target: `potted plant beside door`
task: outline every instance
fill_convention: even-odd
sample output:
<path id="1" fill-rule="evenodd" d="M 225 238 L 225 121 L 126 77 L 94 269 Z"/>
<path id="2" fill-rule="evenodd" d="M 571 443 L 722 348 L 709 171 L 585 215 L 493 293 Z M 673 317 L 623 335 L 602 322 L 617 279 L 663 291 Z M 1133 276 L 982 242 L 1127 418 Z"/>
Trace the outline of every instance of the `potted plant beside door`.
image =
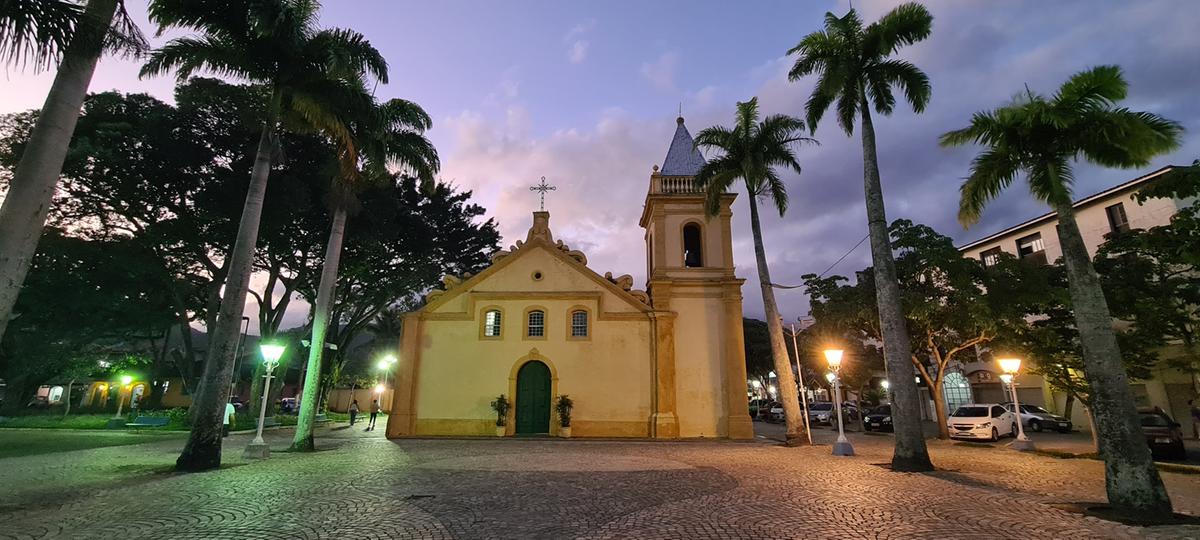
<path id="1" fill-rule="evenodd" d="M 496 399 L 491 402 L 491 408 L 497 413 L 496 424 L 496 435 L 503 438 L 506 434 L 506 422 L 507 416 L 510 406 L 510 404 L 505 395 L 502 394 Z"/>
<path id="2" fill-rule="evenodd" d="M 559 436 L 567 438 L 571 437 L 571 414 L 573 406 L 573 401 L 566 395 L 559 395 L 555 401 L 555 410 L 558 416 L 560 424 Z"/>

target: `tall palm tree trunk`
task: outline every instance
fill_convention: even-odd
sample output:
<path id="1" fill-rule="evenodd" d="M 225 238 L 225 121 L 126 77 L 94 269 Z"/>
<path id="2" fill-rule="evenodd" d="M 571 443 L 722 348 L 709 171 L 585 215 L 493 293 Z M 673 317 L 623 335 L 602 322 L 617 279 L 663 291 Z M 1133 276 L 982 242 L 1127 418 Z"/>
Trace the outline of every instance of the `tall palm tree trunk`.
<path id="1" fill-rule="evenodd" d="M 773 361 L 777 376 L 779 397 L 784 409 L 786 425 L 786 443 L 790 446 L 800 444 L 803 437 L 803 421 L 799 404 L 799 395 L 783 335 L 782 325 L 772 286 L 763 243 L 756 195 L 750 191 L 749 196 L 750 216 L 760 285 L 769 332 Z"/>
<path id="2" fill-rule="evenodd" d="M 89 0 L 75 38 L 69 44 L 15 173 L 0 212 L 0 341 L 3 336 L 39 242 L 79 115 L 96 66 L 103 51 L 102 43 L 118 6 L 119 0 Z"/>
<path id="3" fill-rule="evenodd" d="M 203 471 L 220 467 L 223 416 L 230 386 L 252 266 L 275 140 L 277 114 L 279 110 L 280 97 L 277 91 L 272 95 L 256 154 L 255 161 L 235 243 L 230 254 L 230 263 L 219 313 L 215 324 L 211 331 L 210 347 L 199 389 L 193 397 L 192 411 L 193 425 L 186 445 L 176 462 L 176 469 L 182 471 Z"/>
<path id="4" fill-rule="evenodd" d="M 1078 227 L 1071 202 L 1056 205 L 1058 224 L 1057 230 L 1069 279 L 1069 290 L 1083 354 L 1084 374 L 1091 387 L 1091 408 L 1098 433 L 1099 451 L 1105 463 L 1107 496 L 1110 503 L 1117 510 L 1142 516 L 1159 518 L 1171 516 L 1172 505 L 1153 461 L 1138 419 L 1133 396 L 1112 325 L 1112 318 L 1097 274 L 1093 266 Z"/>
<path id="5" fill-rule="evenodd" d="M 874 131 L 870 113 L 870 105 L 865 99 L 861 102 L 865 195 L 878 309 L 884 345 L 884 357 L 893 398 L 893 421 L 895 441 L 892 469 L 898 471 L 928 471 L 934 469 L 928 454 L 920 419 L 920 406 L 911 359 L 911 349 L 887 226 L 884 201 L 879 172 Z"/>
<path id="6" fill-rule="evenodd" d="M 322 270 L 313 318 L 310 351 L 299 416 L 291 449 L 298 451 L 314 451 L 313 427 L 318 405 L 318 392 L 320 388 L 320 376 L 325 339 L 329 324 L 329 317 L 335 289 L 346 222 L 346 210 L 344 205 L 339 203 L 335 207 Z"/>

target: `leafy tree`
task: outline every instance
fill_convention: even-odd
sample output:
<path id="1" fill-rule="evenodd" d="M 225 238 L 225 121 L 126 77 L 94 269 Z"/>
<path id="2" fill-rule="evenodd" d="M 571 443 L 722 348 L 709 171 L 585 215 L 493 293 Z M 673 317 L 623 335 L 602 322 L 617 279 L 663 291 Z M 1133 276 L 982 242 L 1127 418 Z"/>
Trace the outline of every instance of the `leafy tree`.
<path id="1" fill-rule="evenodd" d="M 19 62 L 31 57 L 37 65 L 47 64 L 62 51 L 62 58 L 44 106 L 33 127 L 29 142 L 22 154 L 6 196 L 0 208 L 0 340 L 2 340 L 38 245 L 67 151 L 93 72 L 104 50 L 137 54 L 146 46 L 141 35 L 125 14 L 122 0 L 90 0 L 82 11 L 59 0 L 6 0 L 0 4 L 0 59 Z"/>
<path id="2" fill-rule="evenodd" d="M 1200 372 L 1200 202 L 1194 202 L 1189 206 L 1179 209 L 1168 224 L 1144 229 L 1136 229 L 1110 236 L 1097 252 L 1094 263 L 1114 317 L 1130 323 L 1126 333 L 1142 342 L 1159 345 L 1180 344 L 1185 354 L 1162 359 L 1167 366 L 1192 374 L 1194 383 Z M 1179 167 L 1167 173 L 1137 195 L 1138 201 L 1161 195 L 1183 201 L 1200 193 L 1200 162 L 1189 167 Z"/>
<path id="3" fill-rule="evenodd" d="M 1084 373 L 1092 389 L 1091 399 L 1103 457 L 1106 463 L 1106 490 L 1110 504 L 1119 511 L 1154 518 L 1170 517 L 1172 505 L 1145 443 L 1104 292 L 1076 222 L 1072 197 L 1073 163 L 1080 158 L 1104 166 L 1127 168 L 1146 166 L 1153 157 L 1178 147 L 1182 126 L 1152 113 L 1131 111 L 1116 104 L 1127 96 L 1128 86 L 1118 66 L 1101 66 L 1074 74 L 1049 98 L 1027 90 L 1008 104 L 994 110 L 976 113 L 968 127 L 943 134 L 940 141 L 945 147 L 975 143 L 987 147 L 972 161 L 970 173 L 961 188 L 959 219 L 965 226 L 975 222 L 986 205 L 1024 172 L 1032 194 L 1057 212 L 1057 225 L 1085 367 Z"/>
<path id="4" fill-rule="evenodd" d="M 342 159 L 343 167 L 334 178 L 332 221 L 312 314 L 312 333 L 308 372 L 320 373 L 325 347 L 318 345 L 325 343 L 333 295 L 335 291 L 348 211 L 354 203 L 355 191 L 368 182 L 395 182 L 389 167 L 413 172 L 429 190 L 441 165 L 436 151 L 424 134 L 433 125 L 427 113 L 416 104 L 402 99 L 392 99 L 387 102 L 362 109 L 350 108 L 344 112 L 344 123 L 350 127 L 352 142 L 339 147 L 339 153 L 357 153 L 356 159 Z M 314 451 L 313 430 L 319 386 L 318 377 L 306 378 L 292 449 L 298 451 Z M 327 381 L 331 386 L 341 369 L 339 365 Z"/>
<path id="5" fill-rule="evenodd" d="M 927 471 L 933 469 L 922 432 L 916 384 L 907 376 L 906 359 L 911 352 L 889 238 L 871 110 L 886 116 L 891 114 L 896 104 L 893 87 L 900 89 L 915 112 L 922 112 L 930 100 L 931 88 L 928 78 L 919 68 L 906 61 L 892 58 L 901 47 L 924 40 L 931 34 L 932 16 L 921 4 L 907 3 L 899 6 L 865 28 L 856 11 L 852 9 L 840 18 L 831 13 L 825 14 L 825 29 L 806 36 L 787 53 L 799 55 L 788 76 L 793 81 L 812 74 L 818 74 L 817 83 L 806 105 L 808 127 L 815 132 L 818 122 L 835 102 L 838 123 L 848 135 L 852 134 L 856 117 L 861 120 L 866 208 L 881 329 L 894 402 L 893 415 L 896 439 L 892 468 L 899 471 Z"/>
<path id="6" fill-rule="evenodd" d="M 181 81 L 202 69 L 233 76 L 271 88 L 246 200 L 230 259 L 225 289 L 215 327 L 210 329 L 210 349 L 203 379 L 192 406 L 198 410 L 189 439 L 175 467 L 182 471 L 201 471 L 219 467 L 224 390 L 229 384 L 250 276 L 266 187 L 281 122 L 292 130 L 317 130 L 336 135 L 336 140 L 349 140 L 349 133 L 334 112 L 349 104 L 369 100 L 360 82 L 365 72 L 386 83 L 388 65 L 379 53 L 360 33 L 342 29 L 317 29 L 319 5 L 315 0 L 152 0 L 149 15 L 162 31 L 174 28 L 193 30 L 200 35 L 174 39 L 151 54 L 141 74 L 154 76 L 174 70 Z"/>
<path id="7" fill-rule="evenodd" d="M 734 127 L 713 126 L 702 130 L 695 138 L 695 146 L 719 150 L 721 154 L 706 163 L 695 177 L 695 183 L 706 195 L 706 210 L 711 217 L 719 213 L 722 195 L 730 191 L 738 180 L 742 181 L 747 191 L 751 222 L 761 293 L 763 298 L 776 374 L 779 379 L 779 396 L 784 408 L 787 426 L 786 438 L 788 445 L 799 442 L 803 425 L 794 375 L 791 370 L 780 317 L 767 266 L 758 207 L 760 198 L 771 201 L 781 216 L 786 212 L 788 199 L 785 184 L 776 171 L 776 167 L 785 167 L 800 173 L 801 168 L 792 149 L 798 143 L 815 141 L 798 135 L 804 126 L 801 120 L 785 115 L 771 115 L 759 122 L 757 97 L 738 103 Z"/>
<path id="8" fill-rule="evenodd" d="M 13 319 L 11 328 L 0 345 L 0 365 L 8 387 L 4 407 L 6 415 L 20 410 L 34 389 L 52 377 L 79 370 L 81 365 L 89 373 L 99 360 L 125 356 L 136 343 L 158 335 L 173 322 L 168 301 L 146 276 L 147 258 L 128 240 L 84 240 L 67 236 L 57 229 L 48 229 L 32 266 L 33 270 L 18 303 L 20 317 Z M 63 302 L 63 291 L 71 291 L 71 302 Z"/>
<path id="9" fill-rule="evenodd" d="M 1005 257 L 989 268 L 979 261 L 962 257 L 950 238 L 939 234 L 931 228 L 899 219 L 890 225 L 891 244 L 897 251 L 896 263 L 897 277 L 902 289 L 902 303 L 910 342 L 914 345 L 910 363 L 929 385 L 937 416 L 940 438 L 948 439 L 947 414 L 943 386 L 948 369 L 954 362 L 967 362 L 976 358 L 976 347 L 985 346 L 1000 337 L 1009 337 L 1027 326 L 1026 317 L 1037 309 L 1042 298 L 1051 291 L 1045 269 L 1020 263 L 1013 257 Z M 817 321 L 849 332 L 857 341 L 882 342 L 872 269 L 858 272 L 858 282 L 853 285 L 841 285 L 845 278 L 838 276 L 821 278 L 811 274 L 804 277 Z M 901 375 L 912 382 L 911 370 Z"/>

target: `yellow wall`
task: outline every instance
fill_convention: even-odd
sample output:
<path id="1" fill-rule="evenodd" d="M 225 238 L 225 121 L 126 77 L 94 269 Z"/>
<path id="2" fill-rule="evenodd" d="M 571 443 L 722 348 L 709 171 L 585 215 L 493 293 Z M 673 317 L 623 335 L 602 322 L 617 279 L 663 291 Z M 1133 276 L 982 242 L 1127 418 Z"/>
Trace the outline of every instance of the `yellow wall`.
<path id="1" fill-rule="evenodd" d="M 675 325 L 677 406 L 679 413 L 679 433 L 681 437 L 722 437 L 726 435 L 723 430 L 722 421 L 725 415 L 723 380 L 724 375 L 723 350 L 720 338 L 723 334 L 723 310 L 721 298 L 683 296 L 689 293 L 685 290 L 674 289 L 670 308 L 679 314 Z"/>

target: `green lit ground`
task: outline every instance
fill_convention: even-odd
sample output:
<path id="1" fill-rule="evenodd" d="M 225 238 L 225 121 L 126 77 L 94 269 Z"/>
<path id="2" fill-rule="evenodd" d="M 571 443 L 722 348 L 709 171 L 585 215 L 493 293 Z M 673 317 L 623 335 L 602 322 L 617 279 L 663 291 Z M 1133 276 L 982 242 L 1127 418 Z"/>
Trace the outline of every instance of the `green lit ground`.
<path id="1" fill-rule="evenodd" d="M 37 455 L 105 447 L 140 444 L 172 438 L 183 438 L 187 433 L 175 432 L 161 432 L 131 433 L 120 431 L 95 431 L 35 429 L 2 429 L 0 433 L 0 459 L 6 458 Z"/>

